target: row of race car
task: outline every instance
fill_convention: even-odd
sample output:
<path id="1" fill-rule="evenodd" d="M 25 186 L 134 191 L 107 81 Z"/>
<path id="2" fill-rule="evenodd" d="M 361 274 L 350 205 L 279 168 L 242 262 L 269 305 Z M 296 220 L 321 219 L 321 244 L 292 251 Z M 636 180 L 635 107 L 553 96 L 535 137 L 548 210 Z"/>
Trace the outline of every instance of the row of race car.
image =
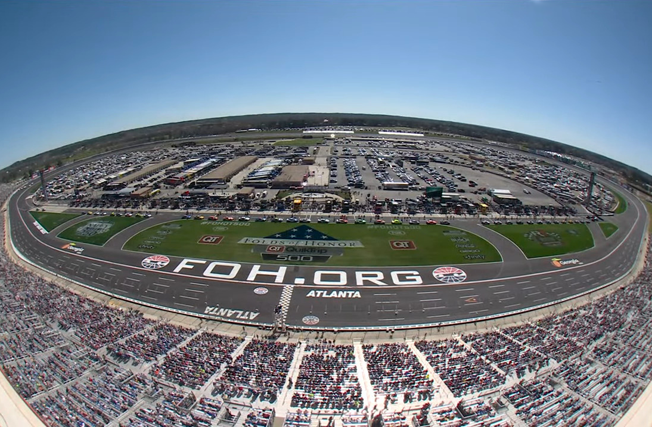
<path id="1" fill-rule="evenodd" d="M 300 218 L 294 217 L 289 217 L 284 220 L 278 217 L 271 217 L 263 216 L 254 218 L 254 222 L 272 222 L 303 223 L 309 223 L 313 221 L 309 218 L 305 217 Z M 220 219 L 218 216 L 210 216 L 206 218 L 202 215 L 193 216 L 188 214 L 182 216 L 182 219 L 189 219 L 202 220 L 206 219 L 212 221 L 236 221 L 235 217 L 229 216 L 225 216 Z M 404 223 L 411 225 L 419 225 L 423 223 L 427 225 L 435 225 L 439 224 L 446 225 L 450 225 L 450 221 L 444 220 L 439 222 L 433 219 L 429 219 L 423 222 L 412 218 Z M 344 215 L 343 215 L 333 221 L 336 223 L 341 224 L 347 224 L 351 221 Z M 358 224 L 368 224 L 367 220 L 363 218 L 357 218 L 351 223 Z M 394 219 L 389 222 L 393 225 L 402 225 L 405 221 L 398 219 Z M 242 216 L 236 220 L 242 222 L 248 222 L 252 220 L 249 216 Z M 385 220 L 378 218 L 373 221 L 373 224 L 379 225 L 386 224 Z M 329 223 L 332 221 L 328 218 L 320 218 L 315 222 L 320 223 Z"/>

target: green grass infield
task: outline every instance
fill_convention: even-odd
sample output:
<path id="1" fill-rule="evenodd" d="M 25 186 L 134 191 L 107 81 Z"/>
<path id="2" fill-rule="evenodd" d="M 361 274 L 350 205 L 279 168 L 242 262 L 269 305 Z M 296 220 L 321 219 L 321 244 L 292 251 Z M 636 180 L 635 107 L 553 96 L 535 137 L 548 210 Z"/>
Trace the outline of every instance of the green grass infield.
<path id="1" fill-rule="evenodd" d="M 489 228 L 503 235 L 517 245 L 524 253 L 528 258 L 532 258 L 554 256 L 577 252 L 592 248 L 594 244 L 593 238 L 589 229 L 585 224 L 521 224 L 519 225 L 488 225 Z"/>
<path id="2" fill-rule="evenodd" d="M 30 213 L 35 220 L 46 230 L 49 232 L 61 225 L 79 216 L 79 214 L 54 213 L 50 212 L 41 212 L 31 211 Z"/>
<path id="3" fill-rule="evenodd" d="M 436 225 L 421 225 L 322 224 L 237 222 L 182 220 L 158 225 L 141 232 L 129 240 L 122 249 L 150 253 L 227 261 L 266 262 L 296 265 L 315 264 L 334 266 L 392 266 L 460 264 L 501 261 L 501 256 L 489 242 L 474 234 L 451 227 Z M 296 246 L 297 241 L 305 242 L 306 246 Z M 245 239 L 248 243 L 241 243 Z"/>
<path id="4" fill-rule="evenodd" d="M 613 193 L 618 201 L 618 204 L 614 212 L 616 214 L 620 214 L 624 213 L 627 209 L 627 202 L 621 194 L 617 192 L 612 190 Z"/>
<path id="5" fill-rule="evenodd" d="M 612 223 L 608 222 L 600 222 L 599 225 L 603 233 L 607 238 L 614 234 L 618 229 L 618 226 Z"/>
<path id="6" fill-rule="evenodd" d="M 85 221 L 80 222 L 72 226 L 67 228 L 58 234 L 58 238 L 79 242 L 97 245 L 103 245 L 113 236 L 126 228 L 143 220 L 145 218 L 135 217 L 110 217 L 101 217 L 91 218 Z"/>

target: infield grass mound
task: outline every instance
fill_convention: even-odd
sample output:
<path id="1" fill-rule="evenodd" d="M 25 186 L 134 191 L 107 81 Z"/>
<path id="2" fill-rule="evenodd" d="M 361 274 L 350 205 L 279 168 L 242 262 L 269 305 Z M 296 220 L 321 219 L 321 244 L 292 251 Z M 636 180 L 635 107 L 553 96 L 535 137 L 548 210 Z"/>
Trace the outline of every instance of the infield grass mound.
<path id="1" fill-rule="evenodd" d="M 35 220 L 46 230 L 49 232 L 61 225 L 81 215 L 77 214 L 55 213 L 49 212 L 43 212 L 31 211 L 30 213 Z"/>
<path id="2" fill-rule="evenodd" d="M 97 218 L 91 218 L 85 221 L 80 222 L 62 231 L 57 237 L 68 240 L 102 246 L 113 236 L 126 228 L 143 220 L 145 218 L 135 217 L 99 217 Z"/>
<path id="3" fill-rule="evenodd" d="M 618 230 L 618 226 L 612 223 L 608 222 L 600 222 L 599 225 L 602 231 L 606 238 L 608 238 L 612 235 Z"/>
<path id="4" fill-rule="evenodd" d="M 487 227 L 506 237 L 519 247 L 528 258 L 534 258 L 560 255 L 577 252 L 589 249 L 595 246 L 591 232 L 585 224 L 521 224 L 519 225 L 488 225 Z"/>
<path id="5" fill-rule="evenodd" d="M 618 204 L 614 212 L 616 214 L 620 214 L 624 213 L 627 209 L 628 205 L 627 206 L 627 202 L 621 194 L 617 192 L 612 190 L 612 192 L 616 198 L 618 202 Z"/>
<path id="6" fill-rule="evenodd" d="M 123 249 L 127 250 L 177 256 L 229 261 L 266 262 L 296 265 L 315 264 L 333 266 L 402 266 L 462 264 L 501 261 L 501 256 L 489 242 L 474 234 L 452 227 L 440 226 L 345 224 L 307 224 L 240 222 L 224 222 L 181 220 L 158 225 L 138 233 L 125 244 Z M 304 239 L 312 235 L 319 246 L 324 240 L 334 245 L 347 243 L 358 246 L 329 249 L 324 253 L 309 250 L 325 250 L 320 246 L 313 247 L 311 241 L 300 249 L 308 252 L 296 252 L 297 247 L 286 239 Z M 272 244 L 274 237 L 285 240 L 286 244 Z M 261 244 L 238 243 L 244 240 Z"/>

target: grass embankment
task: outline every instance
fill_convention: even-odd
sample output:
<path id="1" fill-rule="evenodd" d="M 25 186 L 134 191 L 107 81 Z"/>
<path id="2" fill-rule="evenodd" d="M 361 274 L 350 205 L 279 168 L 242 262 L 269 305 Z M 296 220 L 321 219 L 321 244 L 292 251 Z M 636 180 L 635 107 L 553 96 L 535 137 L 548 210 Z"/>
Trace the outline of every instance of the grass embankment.
<path id="1" fill-rule="evenodd" d="M 614 234 L 618 229 L 618 226 L 612 223 L 608 222 L 600 222 L 599 225 L 603 233 L 607 238 Z"/>
<path id="2" fill-rule="evenodd" d="M 30 213 L 35 220 L 39 222 L 42 227 L 49 232 L 61 225 L 79 216 L 79 214 L 56 213 L 50 212 L 43 212 L 31 211 Z"/>
<path id="3" fill-rule="evenodd" d="M 145 218 L 135 217 L 100 217 L 96 218 L 91 218 L 85 221 L 80 222 L 62 231 L 57 237 L 68 240 L 96 245 L 103 245 L 113 236 L 126 228 L 143 220 Z"/>
<path id="4" fill-rule="evenodd" d="M 614 212 L 616 214 L 620 214 L 624 213 L 627 209 L 627 202 L 621 194 L 617 192 L 612 190 L 612 192 L 615 196 L 618 202 L 618 204 Z"/>
<path id="5" fill-rule="evenodd" d="M 524 253 L 529 258 L 555 256 L 582 251 L 593 247 L 594 243 L 593 238 L 589 229 L 585 224 L 523 224 L 519 225 L 490 225 L 488 227 L 504 236 L 516 244 Z"/>

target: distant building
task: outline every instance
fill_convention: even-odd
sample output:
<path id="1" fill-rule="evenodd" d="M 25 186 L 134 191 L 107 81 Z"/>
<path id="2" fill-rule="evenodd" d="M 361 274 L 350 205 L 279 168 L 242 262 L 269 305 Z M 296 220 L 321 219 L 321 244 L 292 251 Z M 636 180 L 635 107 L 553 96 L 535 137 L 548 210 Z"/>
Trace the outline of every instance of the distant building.
<path id="1" fill-rule="evenodd" d="M 285 166 L 282 170 L 281 174 L 274 179 L 271 184 L 271 188 L 284 188 L 301 187 L 309 175 L 309 168 L 305 165 L 293 165 L 289 166 Z"/>

